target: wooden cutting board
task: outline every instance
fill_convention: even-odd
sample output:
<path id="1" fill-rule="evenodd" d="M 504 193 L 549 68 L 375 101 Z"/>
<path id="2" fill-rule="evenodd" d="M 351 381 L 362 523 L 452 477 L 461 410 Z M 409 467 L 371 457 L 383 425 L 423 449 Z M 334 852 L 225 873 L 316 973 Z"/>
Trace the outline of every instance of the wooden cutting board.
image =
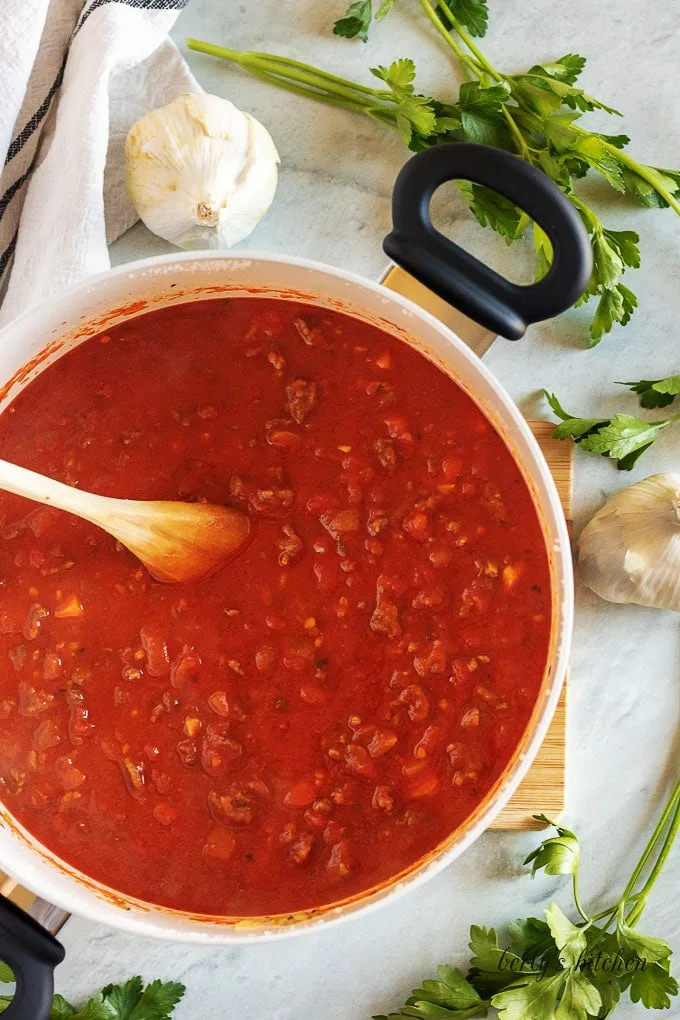
<path id="1" fill-rule="evenodd" d="M 544 827 L 531 816 L 542 813 L 553 819 L 559 817 L 565 806 L 567 701 L 567 682 L 546 738 L 529 772 L 511 800 L 492 825 L 492 829 L 535 829 Z M 438 297 L 399 267 L 391 267 L 382 280 L 384 285 L 415 302 L 450 328 L 481 358 L 497 337 L 493 334 Z M 552 439 L 553 425 L 547 422 L 529 422 L 530 426 L 540 445 L 555 480 L 568 524 L 572 516 L 573 476 L 573 444 Z"/>

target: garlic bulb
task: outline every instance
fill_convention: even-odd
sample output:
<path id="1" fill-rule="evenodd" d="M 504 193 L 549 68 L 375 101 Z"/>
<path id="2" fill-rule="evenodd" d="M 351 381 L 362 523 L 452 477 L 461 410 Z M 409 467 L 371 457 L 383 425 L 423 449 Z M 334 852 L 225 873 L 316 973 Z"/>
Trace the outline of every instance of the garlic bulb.
<path id="1" fill-rule="evenodd" d="M 611 602 L 636 604 L 680 611 L 680 474 L 665 473 L 653 475 L 615 494 L 595 515 L 581 534 L 579 542 L 579 560 L 583 581 L 598 595 Z"/>
<path id="2" fill-rule="evenodd" d="M 271 205 L 277 186 L 279 157 L 272 138 L 261 123 L 226 100 L 216 96 L 201 93 L 181 95 L 167 105 L 148 113 L 132 126 L 125 144 L 127 183 L 131 199 L 142 220 L 151 231 L 178 246 L 187 249 L 218 249 L 232 246 L 249 235 Z"/>

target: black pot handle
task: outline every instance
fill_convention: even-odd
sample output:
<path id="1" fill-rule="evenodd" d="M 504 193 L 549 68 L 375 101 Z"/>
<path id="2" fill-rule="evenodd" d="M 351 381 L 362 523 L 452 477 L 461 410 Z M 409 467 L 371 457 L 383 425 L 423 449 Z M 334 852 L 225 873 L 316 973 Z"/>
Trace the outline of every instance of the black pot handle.
<path id="1" fill-rule="evenodd" d="M 27 914 L 4 897 L 0 896 L 0 958 L 10 966 L 15 975 L 16 989 L 12 1003 L 2 1015 L 2 1020 L 49 1020 L 54 990 L 54 969 L 64 958 L 64 950 L 61 944 Z"/>
<path id="2" fill-rule="evenodd" d="M 412 157 L 398 174 L 393 193 L 393 229 L 384 242 L 384 250 L 389 257 L 439 296 L 494 332 L 513 340 L 521 337 L 530 323 L 554 316 L 572 306 L 585 290 L 592 272 L 592 252 L 586 230 L 575 208 L 548 176 L 514 155 L 495 148 L 469 143 L 450 143 L 429 148 Z M 537 222 L 549 237 L 553 248 L 553 262 L 546 276 L 538 282 L 527 286 L 513 284 L 436 230 L 430 218 L 430 203 L 435 190 L 445 182 L 458 179 L 467 180 L 490 188 L 511 200 Z"/>

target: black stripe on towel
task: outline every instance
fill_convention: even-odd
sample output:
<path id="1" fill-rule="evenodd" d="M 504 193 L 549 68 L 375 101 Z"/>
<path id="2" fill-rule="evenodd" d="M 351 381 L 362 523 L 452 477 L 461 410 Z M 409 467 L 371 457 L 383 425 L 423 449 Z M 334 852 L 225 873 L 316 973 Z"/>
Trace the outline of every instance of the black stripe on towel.
<path id="1" fill-rule="evenodd" d="M 0 256 L 0 279 L 1 279 L 14 253 L 16 247 L 18 236 L 18 228 L 10 243 L 5 250 Z"/>
<path id="2" fill-rule="evenodd" d="M 24 174 L 17 179 L 7 190 L 0 200 L 0 222 L 9 204 L 14 196 L 17 192 L 29 178 L 34 168 L 34 163 L 32 163 Z"/>
<path id="3" fill-rule="evenodd" d="M 66 62 L 65 57 L 52 85 L 40 106 L 21 131 L 12 142 L 9 147 L 5 161 L 5 166 L 17 155 L 45 118 L 49 110 L 53 98 L 62 84 Z"/>
<path id="4" fill-rule="evenodd" d="M 99 8 L 112 3 L 118 3 L 135 9 L 157 11 L 181 10 L 189 0 L 92 0 L 89 6 L 85 9 L 75 30 L 74 34 L 79 31 L 93 12 Z"/>

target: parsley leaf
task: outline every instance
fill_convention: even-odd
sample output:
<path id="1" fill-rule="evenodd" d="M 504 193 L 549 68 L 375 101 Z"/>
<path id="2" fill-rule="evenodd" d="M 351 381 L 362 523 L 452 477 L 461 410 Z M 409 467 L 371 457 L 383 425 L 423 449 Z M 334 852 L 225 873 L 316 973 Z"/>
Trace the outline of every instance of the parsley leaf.
<path id="1" fill-rule="evenodd" d="M 440 7 L 446 7 L 458 23 L 468 30 L 473 37 L 483 37 L 486 33 L 488 25 L 488 5 L 487 0 L 440 0 Z"/>
<path id="2" fill-rule="evenodd" d="M 473 925 L 470 929 L 470 938 L 469 947 L 472 953 L 468 978 L 482 995 L 488 996 L 521 980 L 535 979 L 541 972 L 534 967 L 532 960 L 526 960 L 512 951 L 500 947 L 496 931 L 492 928 L 488 929 L 482 926 Z"/>
<path id="3" fill-rule="evenodd" d="M 580 861 L 580 849 L 578 840 L 574 833 L 569 830 L 558 825 L 544 815 L 536 815 L 535 818 L 557 829 L 558 836 L 543 840 L 537 849 L 527 856 L 523 864 L 532 864 L 532 877 L 542 868 L 547 875 L 576 874 Z M 577 420 L 570 417 L 561 407 L 555 396 L 546 394 L 550 403 L 554 410 L 569 423 Z M 569 432 L 557 438 L 564 438 L 575 433 Z M 585 421 L 598 423 L 598 419 Z"/>
<path id="4" fill-rule="evenodd" d="M 116 1017 L 128 1017 L 141 999 L 143 990 L 143 983 L 140 976 L 134 976 L 125 985 L 119 986 L 109 985 L 102 990 L 102 997 L 113 1009 Z"/>
<path id="5" fill-rule="evenodd" d="M 505 197 L 485 186 L 466 181 L 458 181 L 458 188 L 478 222 L 484 227 L 488 225 L 503 237 L 509 245 L 523 233 L 525 221 L 521 210 Z"/>
<path id="6" fill-rule="evenodd" d="M 5 983 L 9 984 L 14 982 L 14 975 L 12 970 L 4 961 L 0 960 L 0 983 Z"/>
<path id="7" fill-rule="evenodd" d="M 617 941 L 620 948 L 628 953 L 632 957 L 643 961 L 647 964 L 660 962 L 669 958 L 672 952 L 668 943 L 660 939 L 643 935 L 625 924 L 619 924 L 617 928 Z"/>
<path id="8" fill-rule="evenodd" d="M 555 61 L 551 63 L 542 65 L 536 65 L 531 68 L 528 73 L 550 77 L 569 85 L 573 85 L 581 74 L 586 64 L 586 58 L 576 54 L 569 53 Z"/>
<path id="9" fill-rule="evenodd" d="M 106 1003 L 101 998 L 97 997 L 89 1000 L 85 1006 L 75 1014 L 72 1015 L 72 1020 L 111 1020 L 115 1015 L 111 1011 Z"/>
<path id="10" fill-rule="evenodd" d="M 577 970 L 568 973 L 565 979 L 561 1000 L 555 1014 L 555 1020 L 586 1020 L 590 1016 L 598 1016 L 602 1007 L 602 998 L 599 991 L 587 976 Z"/>
<path id="11" fill-rule="evenodd" d="M 514 985 L 494 995 L 490 1003 L 499 1011 L 499 1020 L 554 1020 L 557 999 L 565 980 L 563 974 L 538 979 L 534 977 L 526 978 L 526 983 Z"/>
<path id="12" fill-rule="evenodd" d="M 50 1016 L 50 1020 L 69 1020 L 76 1015 L 76 1009 L 60 995 L 56 994 L 53 999 Z"/>
<path id="13" fill-rule="evenodd" d="M 578 963 L 581 956 L 587 950 L 587 939 L 585 933 L 568 919 L 557 904 L 552 902 L 545 912 L 548 926 L 555 942 L 560 952 L 560 961 L 564 967 L 575 967 Z"/>
<path id="14" fill-rule="evenodd" d="M 373 75 L 387 84 L 393 92 L 408 94 L 413 92 L 413 85 L 416 75 L 415 63 L 407 58 L 402 58 L 392 62 L 388 67 L 382 65 L 369 69 Z"/>
<path id="15" fill-rule="evenodd" d="M 479 82 L 466 82 L 461 86 L 458 105 L 461 115 L 462 128 L 469 141 L 509 148 L 507 126 L 503 112 L 503 108 L 510 95 L 510 89 L 506 82 L 487 87 L 482 86 Z"/>
<path id="16" fill-rule="evenodd" d="M 438 118 L 438 112 L 434 100 L 415 93 L 414 85 L 416 70 L 414 62 L 409 59 L 400 59 L 395 61 L 388 67 L 381 65 L 371 69 L 371 73 L 389 87 L 395 107 L 396 125 L 405 144 L 414 146 L 414 139 L 429 137 L 437 127 L 438 122 L 443 126 L 448 118 L 442 117 Z"/>
<path id="17" fill-rule="evenodd" d="M 649 409 L 661 408 L 670 405 L 680 392 L 680 375 L 676 375 L 657 380 L 640 380 L 636 382 L 623 382 L 617 384 L 626 386 L 633 392 L 640 396 L 640 406 Z"/>
<path id="18" fill-rule="evenodd" d="M 598 453 L 617 461 L 617 467 L 621 470 L 630 470 L 642 454 L 655 440 L 663 429 L 674 423 L 676 418 L 665 419 L 655 422 L 646 422 L 626 414 L 619 413 L 610 418 L 579 418 L 569 415 L 561 406 L 555 395 L 543 391 L 552 409 L 562 420 L 553 433 L 554 438 L 563 439 L 572 437 L 581 448 L 589 452 Z M 527 861 L 534 859 L 542 850 L 543 845 Z"/>
<path id="19" fill-rule="evenodd" d="M 594 346 L 600 341 L 604 334 L 610 332 L 614 325 L 618 323 L 625 326 L 630 320 L 632 314 L 638 303 L 636 295 L 624 285 L 619 283 L 613 289 L 603 289 L 591 327 L 591 341 L 590 346 Z"/>
<path id="20" fill-rule="evenodd" d="M 367 43 L 372 14 L 372 0 L 358 0 L 349 5 L 344 16 L 336 21 L 333 27 L 333 34 L 346 38 L 353 38 L 357 37 Z"/>
<path id="21" fill-rule="evenodd" d="M 508 930 L 511 938 L 514 951 L 525 960 L 541 957 L 549 950 L 555 949 L 550 929 L 546 921 L 533 917 L 519 919 L 509 925 Z"/>
<path id="22" fill-rule="evenodd" d="M 533 223 L 533 240 L 537 258 L 535 274 L 535 281 L 538 281 L 544 277 L 550 268 L 553 257 L 552 245 L 548 236 L 537 223 Z"/>
<path id="23" fill-rule="evenodd" d="M 602 175 L 613 189 L 621 193 L 625 192 L 625 187 L 622 168 L 617 160 L 607 149 L 607 144 L 600 138 L 594 135 L 590 135 L 577 141 L 571 148 L 571 153 L 581 158 L 593 169 Z"/>
<path id="24" fill-rule="evenodd" d="M 443 1017 L 447 1020 L 465 1020 L 469 1018 L 486 1016 L 488 1003 L 481 999 L 477 991 L 465 978 L 460 971 L 448 965 L 441 965 L 438 969 L 438 980 L 425 980 L 420 988 L 414 989 L 408 999 L 406 1004 L 398 1014 L 390 1014 L 389 1017 L 377 1016 L 372 1020 L 389 1020 L 393 1017 L 409 1016 L 423 1018 L 423 1020 L 438 1020 Z"/>
<path id="25" fill-rule="evenodd" d="M 632 454 L 640 455 L 658 436 L 661 430 L 666 426 L 668 422 L 649 423 L 629 415 L 618 413 L 606 424 L 596 431 L 582 438 L 580 442 L 581 448 L 594 453 L 599 453 L 631 466 L 637 458 L 630 462 Z"/>
<path id="26" fill-rule="evenodd" d="M 375 20 L 379 22 L 383 20 L 390 12 L 398 0 L 383 0 L 375 14 Z"/>
<path id="27" fill-rule="evenodd" d="M 650 1009 L 669 1009 L 671 1005 L 671 996 L 678 996 L 678 983 L 658 962 L 642 968 L 638 968 L 633 972 L 629 990 L 631 999 L 635 1003 L 641 1001 L 644 1007 Z"/>
<path id="28" fill-rule="evenodd" d="M 479 1010 L 482 1001 L 478 993 L 465 978 L 460 971 L 447 965 L 443 965 L 438 968 L 438 980 L 427 980 L 423 982 L 421 987 L 412 991 L 412 998 L 419 1001 L 424 1001 L 453 1010 L 468 1010 L 472 1008 Z"/>
<path id="29" fill-rule="evenodd" d="M 183 997 L 185 990 L 185 986 L 177 982 L 163 982 L 156 980 L 146 986 L 135 1008 L 128 1016 L 121 1014 L 120 1020 L 164 1020 L 171 1015 L 175 1007 Z"/>

